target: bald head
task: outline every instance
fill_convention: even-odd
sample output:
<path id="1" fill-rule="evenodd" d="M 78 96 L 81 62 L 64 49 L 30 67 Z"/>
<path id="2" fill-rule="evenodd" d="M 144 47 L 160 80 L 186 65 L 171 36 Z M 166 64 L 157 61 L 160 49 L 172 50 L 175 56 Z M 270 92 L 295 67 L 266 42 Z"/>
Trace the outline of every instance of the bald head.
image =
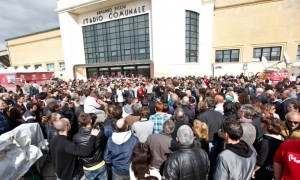
<path id="1" fill-rule="evenodd" d="M 300 114 L 298 112 L 292 111 L 293 112 L 288 112 L 285 116 L 286 121 L 288 128 L 292 130 L 298 127 L 300 122 Z"/>
<path id="2" fill-rule="evenodd" d="M 65 131 L 69 123 L 69 120 L 66 118 L 61 118 L 63 119 L 59 119 L 54 125 L 55 128 L 60 132 L 61 132 Z"/>
<path id="3" fill-rule="evenodd" d="M 188 96 L 184 96 L 182 99 L 182 104 L 188 104 L 189 102 L 189 97 Z"/>
<path id="4" fill-rule="evenodd" d="M 216 95 L 215 98 L 216 105 L 217 104 L 225 103 L 224 102 L 224 97 L 220 95 Z"/>

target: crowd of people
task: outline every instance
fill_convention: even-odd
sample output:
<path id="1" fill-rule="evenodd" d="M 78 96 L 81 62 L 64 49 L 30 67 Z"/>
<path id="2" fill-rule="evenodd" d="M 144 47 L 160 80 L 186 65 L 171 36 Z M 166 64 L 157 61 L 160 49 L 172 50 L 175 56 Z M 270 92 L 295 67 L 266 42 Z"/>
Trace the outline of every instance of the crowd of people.
<path id="1" fill-rule="evenodd" d="M 79 179 L 84 175 L 86 179 L 112 179 L 116 180 L 135 179 L 167 179 L 194 180 L 207 179 L 264 179 L 300 179 L 300 175 L 297 171 L 300 167 L 300 101 L 300 76 L 292 79 L 287 78 L 273 86 L 269 79 L 260 80 L 256 77 L 248 78 L 242 74 L 238 76 L 202 77 L 191 76 L 187 77 L 137 78 L 96 78 L 85 81 L 81 80 L 50 80 L 43 84 L 39 85 L 33 82 L 26 82 L 23 89 L 18 85 L 15 92 L 11 91 L 7 92 L 5 88 L 1 86 L 0 113 L 0 135 L 24 123 L 39 123 L 45 137 L 49 143 L 51 161 L 58 179 L 66 180 Z"/>

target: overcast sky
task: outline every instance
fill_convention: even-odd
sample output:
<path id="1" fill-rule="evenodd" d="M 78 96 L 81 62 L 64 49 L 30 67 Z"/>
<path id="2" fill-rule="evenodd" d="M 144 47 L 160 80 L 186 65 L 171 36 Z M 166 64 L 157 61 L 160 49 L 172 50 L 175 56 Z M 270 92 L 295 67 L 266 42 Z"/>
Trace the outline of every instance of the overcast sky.
<path id="1" fill-rule="evenodd" d="M 5 46 L 5 39 L 7 39 L 32 33 L 42 31 L 53 28 L 59 27 L 58 15 L 55 11 L 56 7 L 56 0 L 0 0 L 1 7 L 0 16 L 0 47 Z"/>

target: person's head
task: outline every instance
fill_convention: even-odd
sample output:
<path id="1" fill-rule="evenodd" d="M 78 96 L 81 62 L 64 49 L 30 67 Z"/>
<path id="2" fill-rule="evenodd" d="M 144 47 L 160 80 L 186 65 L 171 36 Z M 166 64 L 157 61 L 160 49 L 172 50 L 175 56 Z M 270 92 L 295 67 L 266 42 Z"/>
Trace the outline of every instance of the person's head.
<path id="1" fill-rule="evenodd" d="M 175 123 L 171 120 L 168 120 L 164 122 L 163 125 L 163 133 L 168 134 L 170 134 L 174 131 L 175 127 Z"/>
<path id="2" fill-rule="evenodd" d="M 297 101 L 292 101 L 289 105 L 287 109 L 289 112 L 299 112 L 300 107 L 300 103 Z"/>
<path id="3" fill-rule="evenodd" d="M 112 113 L 113 119 L 117 120 L 122 118 L 123 111 L 121 106 L 117 105 L 119 106 L 115 106 L 114 111 Z"/>
<path id="4" fill-rule="evenodd" d="M 182 104 L 186 105 L 189 104 L 189 97 L 188 96 L 184 96 L 182 99 Z"/>
<path id="5" fill-rule="evenodd" d="M 169 107 L 167 103 L 163 103 L 163 108 L 162 112 L 167 113 L 169 113 Z"/>
<path id="6" fill-rule="evenodd" d="M 253 118 L 256 114 L 256 112 L 254 108 L 251 104 L 245 104 L 243 105 L 242 105 L 238 112 L 238 115 L 240 119 L 246 118 L 247 119 L 253 119 Z"/>
<path id="7" fill-rule="evenodd" d="M 282 93 L 282 99 L 286 99 L 290 97 L 289 92 L 289 90 L 284 90 Z"/>
<path id="8" fill-rule="evenodd" d="M 185 115 L 185 113 L 183 109 L 181 108 L 177 108 L 174 112 L 175 120 L 178 121 L 184 121 Z"/>
<path id="9" fill-rule="evenodd" d="M 287 127 L 291 130 L 293 130 L 297 128 L 298 128 L 300 121 L 300 114 L 297 112 L 289 112 L 285 115 L 286 123 Z"/>
<path id="10" fill-rule="evenodd" d="M 243 130 L 241 125 L 240 122 L 232 120 L 229 120 L 225 121 L 222 125 L 222 130 L 224 134 L 224 138 L 227 143 L 229 139 L 230 139 L 234 141 L 238 141 L 243 135 Z"/>
<path id="11" fill-rule="evenodd" d="M 239 103 L 242 105 L 246 104 L 250 104 L 250 97 L 248 93 L 246 92 L 242 92 L 244 93 L 240 93 L 238 99 Z"/>
<path id="12" fill-rule="evenodd" d="M 148 119 L 150 115 L 150 111 L 149 107 L 142 107 L 140 116 L 141 120 L 142 118 L 147 119 Z"/>
<path id="13" fill-rule="evenodd" d="M 204 101 L 205 104 L 207 108 L 213 108 L 215 105 L 215 101 L 213 97 L 207 97 Z"/>
<path id="14" fill-rule="evenodd" d="M 155 103 L 155 108 L 156 112 L 162 112 L 163 110 L 163 103 L 159 101 Z"/>
<path id="15" fill-rule="evenodd" d="M 1 99 L 0 100 L 0 110 L 2 110 L 6 108 L 7 108 L 7 104 L 5 103 L 6 102 Z"/>
<path id="16" fill-rule="evenodd" d="M 264 105 L 263 108 L 263 113 L 265 117 L 273 117 L 273 116 L 275 113 L 275 105 L 273 104 L 268 103 Z"/>
<path id="17" fill-rule="evenodd" d="M 37 109 L 37 105 L 36 104 L 32 102 L 28 102 L 26 105 L 27 110 L 31 111 L 32 112 L 36 112 Z"/>
<path id="18" fill-rule="evenodd" d="M 25 99 L 24 95 L 18 95 L 16 100 L 17 100 L 18 105 L 19 104 L 23 104 L 25 100 Z"/>
<path id="19" fill-rule="evenodd" d="M 136 178 L 137 179 L 139 179 L 145 177 L 146 174 L 150 174 L 150 166 L 152 157 L 151 156 L 150 149 L 148 145 L 144 143 L 138 143 L 133 149 L 131 157 L 131 166 L 133 171 Z"/>
<path id="20" fill-rule="evenodd" d="M 269 116 L 270 117 L 263 117 L 261 120 L 261 127 L 266 130 L 267 133 L 272 134 L 279 135 L 281 132 L 281 120 L 277 118 Z"/>
<path id="21" fill-rule="evenodd" d="M 128 125 L 126 121 L 122 118 L 118 120 L 117 120 L 116 124 L 116 128 L 118 131 L 119 132 L 126 132 L 128 129 Z"/>
<path id="22" fill-rule="evenodd" d="M 207 143 L 208 141 L 208 127 L 206 123 L 199 121 L 201 120 L 195 119 L 193 122 L 193 129 L 194 133 L 197 138 L 204 139 Z"/>
<path id="23" fill-rule="evenodd" d="M 58 120 L 54 125 L 54 126 L 59 133 L 68 133 L 66 132 L 70 131 L 71 127 L 71 125 L 68 119 L 66 118 L 62 118 Z"/>
<path id="24" fill-rule="evenodd" d="M 173 109 L 176 110 L 178 108 L 182 107 L 181 103 L 179 101 L 175 101 L 174 103 L 173 101 Z"/>
<path id="25" fill-rule="evenodd" d="M 180 127 L 177 132 L 177 138 L 176 138 L 177 140 L 180 144 L 185 146 L 190 145 L 192 144 L 194 139 L 194 135 L 192 129 L 187 125 L 184 125 L 180 126 Z"/>
<path id="26" fill-rule="evenodd" d="M 132 110 L 132 115 L 135 116 L 140 116 L 141 111 L 141 107 L 140 106 L 138 103 L 136 103 L 131 106 Z"/>
<path id="27" fill-rule="evenodd" d="M 107 117 L 111 119 L 113 118 L 113 113 L 116 106 L 114 105 L 109 105 L 107 109 Z"/>
<path id="28" fill-rule="evenodd" d="M 221 104 L 224 103 L 224 97 L 220 95 L 216 95 L 214 99 L 215 99 L 215 103 L 217 104 Z"/>
<path id="29" fill-rule="evenodd" d="M 78 120 L 79 124 L 83 127 L 91 126 L 92 124 L 92 120 L 89 114 L 87 113 L 81 112 L 79 115 Z"/>
<path id="30" fill-rule="evenodd" d="M 51 94 L 55 97 L 58 96 L 59 92 L 59 90 L 55 88 L 51 90 Z"/>
<path id="31" fill-rule="evenodd" d="M 54 125 L 61 117 L 62 116 L 58 113 L 52 113 L 47 117 L 49 118 L 47 118 L 50 125 Z"/>
<path id="32" fill-rule="evenodd" d="M 91 97 L 98 98 L 99 94 L 97 90 L 92 90 L 90 94 Z"/>

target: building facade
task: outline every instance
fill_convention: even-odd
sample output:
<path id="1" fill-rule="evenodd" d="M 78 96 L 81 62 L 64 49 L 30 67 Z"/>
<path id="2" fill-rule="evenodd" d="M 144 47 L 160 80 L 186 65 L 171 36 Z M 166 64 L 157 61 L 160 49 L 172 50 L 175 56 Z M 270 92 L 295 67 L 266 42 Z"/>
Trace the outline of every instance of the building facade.
<path id="1" fill-rule="evenodd" d="M 25 69 L 29 68 L 36 69 L 40 66 L 50 71 L 54 71 L 57 76 L 64 75 L 65 71 L 65 65 L 63 53 L 62 45 L 61 41 L 60 28 L 55 28 L 44 31 L 26 35 L 9 39 L 6 40 L 7 44 L 7 48 L 10 60 L 10 65 L 16 68 L 23 65 Z"/>
<path id="2" fill-rule="evenodd" d="M 243 72 L 247 75 L 251 75 L 264 70 L 264 66 L 261 62 L 262 55 L 267 59 L 269 66 L 273 65 L 279 69 L 286 68 L 286 64 L 283 62 L 284 58 L 284 51 L 288 55 L 292 67 L 300 58 L 300 10 L 300 0 L 294 0 L 229 0 L 225 1 L 221 0 L 216 0 L 214 13 L 213 48 L 214 75 L 232 74 L 236 75 Z"/>
<path id="3" fill-rule="evenodd" d="M 174 76 L 197 75 L 211 74 L 213 18 L 213 11 L 214 5 L 213 1 L 203 0 L 174 1 L 170 0 L 101 0 L 97 1 L 93 0 L 59 0 L 57 1 L 61 32 L 62 42 L 67 72 L 75 72 L 68 75 L 80 78 L 98 76 L 133 76 L 142 75 L 150 77 L 156 76 Z"/>

